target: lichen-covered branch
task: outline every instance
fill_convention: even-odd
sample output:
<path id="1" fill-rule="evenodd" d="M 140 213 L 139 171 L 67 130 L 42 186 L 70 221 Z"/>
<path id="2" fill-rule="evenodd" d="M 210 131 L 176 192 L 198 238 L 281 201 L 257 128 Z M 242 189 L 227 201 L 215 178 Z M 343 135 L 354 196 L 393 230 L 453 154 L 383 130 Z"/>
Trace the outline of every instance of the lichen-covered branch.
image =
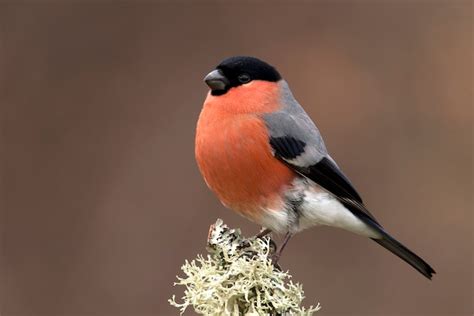
<path id="1" fill-rule="evenodd" d="M 240 230 L 230 229 L 219 219 L 210 229 L 208 240 L 208 255 L 204 257 L 200 255 L 190 262 L 186 261 L 182 268 L 185 275 L 174 285 L 182 285 L 186 287 L 181 303 L 176 302 L 175 296 L 169 300 L 170 304 L 180 309 L 181 314 L 190 306 L 194 308 L 195 312 L 205 315 L 312 315 L 321 308 L 319 303 L 306 309 L 300 305 L 304 297 L 302 286 L 289 280 L 291 276 L 287 273 L 275 268 L 269 257 L 274 250 L 270 238 L 266 237 L 259 239 L 246 239 L 241 236 Z"/>

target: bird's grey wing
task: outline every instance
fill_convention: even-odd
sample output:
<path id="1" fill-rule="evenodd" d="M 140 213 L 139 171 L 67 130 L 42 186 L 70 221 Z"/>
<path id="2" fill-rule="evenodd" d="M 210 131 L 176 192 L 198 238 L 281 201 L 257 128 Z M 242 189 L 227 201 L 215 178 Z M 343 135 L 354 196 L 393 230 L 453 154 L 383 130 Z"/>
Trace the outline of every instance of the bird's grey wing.
<path id="1" fill-rule="evenodd" d="M 265 114 L 263 118 L 269 131 L 269 142 L 273 150 L 274 156 L 282 161 L 299 174 L 313 181 L 338 198 L 340 202 L 354 214 L 368 224 L 374 224 L 380 227 L 381 226 L 374 217 L 365 207 L 361 198 L 349 180 L 339 168 L 327 152 L 324 142 L 318 130 L 312 121 L 302 109 L 294 114 L 285 111 L 281 111 Z"/>

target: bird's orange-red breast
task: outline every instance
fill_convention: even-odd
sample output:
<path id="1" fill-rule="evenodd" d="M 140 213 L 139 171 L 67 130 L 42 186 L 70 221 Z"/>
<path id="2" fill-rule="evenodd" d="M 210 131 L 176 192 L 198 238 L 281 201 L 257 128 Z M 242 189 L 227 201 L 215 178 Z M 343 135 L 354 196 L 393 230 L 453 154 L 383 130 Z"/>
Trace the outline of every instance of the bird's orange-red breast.
<path id="1" fill-rule="evenodd" d="M 222 203 L 249 218 L 258 221 L 262 208 L 277 209 L 282 202 L 281 196 L 285 186 L 288 186 L 294 177 L 294 172 L 273 156 L 272 149 L 268 143 L 269 135 L 261 114 L 276 111 L 279 106 L 279 87 L 276 83 L 263 81 L 254 81 L 243 87 L 238 87 L 230 90 L 225 95 L 213 96 L 210 92 L 206 99 L 197 124 L 195 151 L 197 163 L 207 184 L 218 196 Z"/>

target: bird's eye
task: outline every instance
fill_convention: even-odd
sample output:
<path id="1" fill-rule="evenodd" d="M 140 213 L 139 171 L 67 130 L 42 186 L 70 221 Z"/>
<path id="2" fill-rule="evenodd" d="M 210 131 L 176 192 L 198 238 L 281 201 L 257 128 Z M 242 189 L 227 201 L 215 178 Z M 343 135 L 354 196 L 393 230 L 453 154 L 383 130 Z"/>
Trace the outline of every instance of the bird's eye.
<path id="1" fill-rule="evenodd" d="M 250 76 L 247 74 L 242 74 L 238 76 L 238 78 L 239 82 L 244 84 L 249 82 L 250 80 Z"/>

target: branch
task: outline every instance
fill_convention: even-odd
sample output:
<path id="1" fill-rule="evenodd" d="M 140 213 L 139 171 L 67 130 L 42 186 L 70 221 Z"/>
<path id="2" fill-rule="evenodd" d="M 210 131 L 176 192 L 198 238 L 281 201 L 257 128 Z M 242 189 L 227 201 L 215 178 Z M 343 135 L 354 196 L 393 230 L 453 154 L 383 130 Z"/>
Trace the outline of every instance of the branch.
<path id="1" fill-rule="evenodd" d="M 178 282 L 174 285 L 182 285 L 186 287 L 181 303 L 176 302 L 174 295 L 169 301 L 170 304 L 180 309 L 181 315 L 191 305 L 197 314 L 210 315 L 311 315 L 320 309 L 320 303 L 307 309 L 300 306 L 305 296 L 301 285 L 290 280 L 291 275 L 274 267 L 269 257 L 274 250 L 273 243 L 270 238 L 256 239 L 252 238 L 248 239 L 243 238 L 239 230 L 229 228 L 219 219 L 211 227 L 209 232 L 207 249 L 209 253 L 206 258 L 200 255 L 190 262 L 186 261 L 181 269 L 186 276 L 182 278 L 178 277 Z"/>

